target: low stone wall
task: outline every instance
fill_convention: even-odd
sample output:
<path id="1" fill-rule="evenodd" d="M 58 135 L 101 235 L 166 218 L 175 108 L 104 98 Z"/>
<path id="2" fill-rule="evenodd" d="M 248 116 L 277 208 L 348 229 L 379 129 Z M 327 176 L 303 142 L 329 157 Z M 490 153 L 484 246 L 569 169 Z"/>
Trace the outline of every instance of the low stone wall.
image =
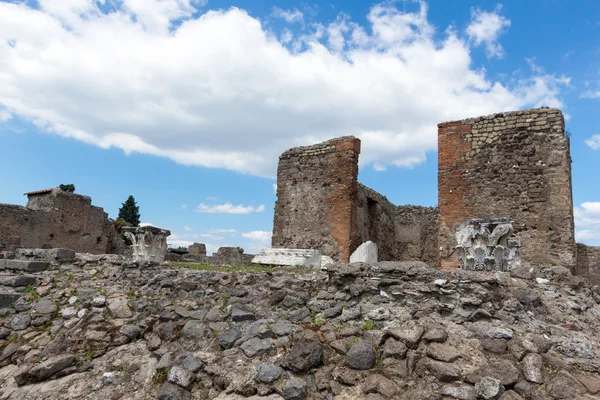
<path id="1" fill-rule="evenodd" d="M 233 272 L 193 270 L 149 264 L 124 263 L 120 256 L 78 254 L 75 261 L 39 272 L 0 274 L 0 291 L 10 291 L 5 298 L 13 304 L 0 313 L 0 395 L 5 400 L 30 399 L 201 399 L 240 400 L 251 396 L 265 400 L 301 399 L 396 400 L 467 399 L 594 399 L 600 391 L 600 344 L 597 333 L 600 328 L 600 290 L 562 267 L 541 268 L 532 274 L 525 268 L 493 274 L 463 270 L 439 271 L 419 262 L 383 262 L 372 264 L 337 264 L 326 274 L 313 270 L 283 269 L 265 272 Z"/>

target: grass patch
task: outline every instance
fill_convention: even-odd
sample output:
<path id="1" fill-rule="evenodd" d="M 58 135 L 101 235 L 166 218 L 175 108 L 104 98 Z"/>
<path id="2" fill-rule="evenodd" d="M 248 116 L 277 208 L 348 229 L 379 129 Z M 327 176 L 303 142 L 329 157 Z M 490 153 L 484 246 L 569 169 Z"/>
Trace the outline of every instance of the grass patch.
<path id="1" fill-rule="evenodd" d="M 367 331 L 372 330 L 376 328 L 376 323 L 368 318 L 366 318 L 364 323 L 361 325 L 361 329 L 365 331 Z"/>

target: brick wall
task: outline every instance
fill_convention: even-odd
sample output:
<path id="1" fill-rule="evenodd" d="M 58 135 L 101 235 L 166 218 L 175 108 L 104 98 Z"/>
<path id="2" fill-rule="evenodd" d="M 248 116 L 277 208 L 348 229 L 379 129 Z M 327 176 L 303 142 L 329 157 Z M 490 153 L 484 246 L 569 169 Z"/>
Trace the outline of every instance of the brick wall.
<path id="1" fill-rule="evenodd" d="M 577 246 L 577 267 L 576 274 L 581 276 L 588 277 L 593 284 L 600 284 L 600 246 L 589 246 L 578 243 Z"/>
<path id="2" fill-rule="evenodd" d="M 288 150 L 280 156 L 277 175 L 277 194 L 272 241 L 272 247 L 303 248 L 321 249 L 324 254 L 338 260 L 347 262 L 351 253 L 357 245 L 353 240 L 353 227 L 355 223 L 355 206 L 357 195 L 358 158 L 360 151 L 360 139 L 349 136 L 335 139 L 311 146 L 298 147 Z"/>
<path id="3" fill-rule="evenodd" d="M 454 237 L 454 224 L 473 218 L 486 218 L 507 217 L 515 222 L 516 235 L 522 242 L 521 254 L 525 265 L 561 265 L 575 269 L 575 251 L 569 139 L 564 135 L 564 120 L 560 110 L 544 108 L 514 112 L 502 113 L 459 121 L 438 124 L 438 148 L 439 264 L 443 269 L 458 267 L 458 261 L 453 249 L 456 244 Z"/>

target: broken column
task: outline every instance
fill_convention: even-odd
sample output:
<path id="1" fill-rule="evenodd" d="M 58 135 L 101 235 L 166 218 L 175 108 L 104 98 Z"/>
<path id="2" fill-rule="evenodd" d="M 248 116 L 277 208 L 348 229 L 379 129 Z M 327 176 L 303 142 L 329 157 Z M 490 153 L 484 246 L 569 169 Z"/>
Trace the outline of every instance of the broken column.
<path id="1" fill-rule="evenodd" d="M 521 266 L 519 241 L 510 237 L 514 231 L 512 222 L 507 219 L 472 219 L 456 226 L 456 239 L 458 243 L 456 247 L 461 268 L 469 270 L 485 270 L 506 271 Z"/>
<path id="2" fill-rule="evenodd" d="M 168 246 L 166 238 L 170 235 L 170 231 L 152 226 L 144 226 L 142 227 L 124 227 L 123 230 L 125 235 L 132 243 L 131 247 L 133 251 L 133 261 L 145 261 L 162 262 L 164 261 Z"/>

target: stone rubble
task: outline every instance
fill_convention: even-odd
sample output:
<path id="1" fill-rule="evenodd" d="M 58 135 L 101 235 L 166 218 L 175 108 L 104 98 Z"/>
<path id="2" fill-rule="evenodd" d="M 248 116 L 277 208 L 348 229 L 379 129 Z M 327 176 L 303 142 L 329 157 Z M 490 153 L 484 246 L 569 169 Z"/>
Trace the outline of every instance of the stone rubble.
<path id="1" fill-rule="evenodd" d="M 45 271 L 14 270 L 0 277 L 0 293 L 16 293 L 18 298 L 0 309 L 0 400 L 29 399 L 221 399 L 288 400 L 319 399 L 344 400 L 426 399 L 592 399 L 600 397 L 600 353 L 597 333 L 600 328 L 600 287 L 553 267 L 505 272 L 439 271 L 419 262 L 395 262 L 332 264 L 327 270 L 290 268 L 268 271 L 245 271 L 227 272 L 191 269 L 154 263 L 126 262 L 118 256 L 77 254 L 74 260 L 50 261 Z"/>

